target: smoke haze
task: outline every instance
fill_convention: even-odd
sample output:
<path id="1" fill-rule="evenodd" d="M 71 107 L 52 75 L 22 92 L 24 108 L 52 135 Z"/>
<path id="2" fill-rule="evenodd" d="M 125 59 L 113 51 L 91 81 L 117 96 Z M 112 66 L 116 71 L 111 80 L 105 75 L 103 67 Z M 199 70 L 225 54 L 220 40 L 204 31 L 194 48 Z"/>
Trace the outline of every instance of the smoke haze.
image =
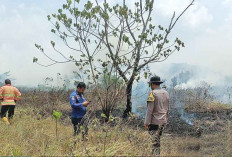
<path id="1" fill-rule="evenodd" d="M 219 84 L 223 85 L 230 84 L 232 80 L 231 78 L 232 72 L 231 70 L 232 64 L 231 60 L 232 56 L 231 49 L 232 37 L 232 1 L 224 0 L 206 0 L 204 1 L 196 1 L 194 6 L 184 15 L 174 29 L 170 38 L 173 39 L 177 36 L 185 42 L 186 47 L 179 52 L 174 53 L 168 60 L 163 63 L 157 63 L 150 65 L 151 71 L 167 80 L 167 83 L 170 84 L 171 79 L 186 69 L 191 72 L 191 78 L 186 82 L 179 85 L 185 87 L 192 86 L 200 81 L 206 81 L 213 84 Z M 1 33 L 0 40 L 0 74 L 10 71 L 11 77 L 15 79 L 14 84 L 18 85 L 35 86 L 43 82 L 44 78 L 49 77 L 56 79 L 57 73 L 61 73 L 62 77 L 72 78 L 72 72 L 79 70 L 72 64 L 61 64 L 46 68 L 33 64 L 32 60 L 34 56 L 38 57 L 40 62 L 46 64 L 50 63 L 34 46 L 35 43 L 42 45 L 49 56 L 53 56 L 56 59 L 61 60 L 60 56 L 55 55 L 49 42 L 52 40 L 56 41 L 59 49 L 68 54 L 72 53 L 49 31 L 53 27 L 47 20 L 47 15 L 57 12 L 58 8 L 62 7 L 64 0 L 52 0 L 48 1 L 42 0 L 28 1 L 24 0 L 20 1 L 11 0 L 7 1 L 1 1 L 0 6 L 0 29 Z M 155 14 L 153 18 L 155 23 L 166 26 L 175 10 L 178 15 L 191 0 L 184 1 L 180 0 L 173 1 L 171 0 L 157 0 L 155 4 Z M 129 5 L 133 7 L 134 1 L 130 1 Z M 119 0 L 114 3 L 121 1 Z"/>

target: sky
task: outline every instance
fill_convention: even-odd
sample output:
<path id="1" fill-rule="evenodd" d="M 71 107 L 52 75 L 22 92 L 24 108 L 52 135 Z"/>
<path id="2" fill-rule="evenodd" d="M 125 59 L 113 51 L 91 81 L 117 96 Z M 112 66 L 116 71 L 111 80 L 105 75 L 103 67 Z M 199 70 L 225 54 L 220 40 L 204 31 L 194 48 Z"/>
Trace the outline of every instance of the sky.
<path id="1" fill-rule="evenodd" d="M 49 77 L 57 78 L 57 73 L 62 73 L 62 76 L 71 75 L 73 70 L 79 70 L 72 64 L 61 64 L 46 68 L 33 64 L 32 60 L 35 55 L 41 62 L 46 64 L 50 62 L 35 48 L 34 44 L 37 43 L 43 46 L 50 55 L 54 53 L 51 47 L 50 41 L 57 39 L 51 32 L 52 25 L 47 20 L 47 15 L 54 13 L 60 8 L 65 1 L 61 0 L 0 0 L 0 74 L 10 70 L 11 77 L 15 79 L 14 84 L 19 85 L 34 86 L 43 82 L 44 78 Z M 213 72 L 209 75 L 218 81 L 222 78 L 218 76 L 232 76 L 232 45 L 232 0 L 196 0 L 194 4 L 180 20 L 172 31 L 172 37 L 178 37 L 185 42 L 185 48 L 169 57 L 164 63 L 155 63 L 150 65 L 151 71 L 159 75 L 164 75 L 165 68 L 169 67 L 174 63 L 184 63 L 192 65 L 196 65 Z M 153 20 L 155 24 L 167 25 L 171 18 L 174 11 L 178 14 L 189 4 L 190 0 L 155 0 Z M 64 45 L 60 44 L 58 47 L 64 51 L 68 51 Z M 135 0 L 130 0 L 127 4 L 132 6 Z M 122 0 L 111 1 L 113 4 Z"/>

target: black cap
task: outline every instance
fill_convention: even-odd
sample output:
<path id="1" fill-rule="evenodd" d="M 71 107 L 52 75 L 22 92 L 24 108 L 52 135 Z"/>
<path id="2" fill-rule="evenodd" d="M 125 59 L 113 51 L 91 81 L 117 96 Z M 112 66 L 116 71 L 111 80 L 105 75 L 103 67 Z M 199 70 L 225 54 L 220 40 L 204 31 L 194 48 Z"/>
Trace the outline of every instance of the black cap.
<path id="1" fill-rule="evenodd" d="M 153 83 L 162 84 L 164 82 L 162 81 L 161 80 L 159 76 L 153 76 L 155 77 L 151 77 L 150 81 L 147 83 Z"/>

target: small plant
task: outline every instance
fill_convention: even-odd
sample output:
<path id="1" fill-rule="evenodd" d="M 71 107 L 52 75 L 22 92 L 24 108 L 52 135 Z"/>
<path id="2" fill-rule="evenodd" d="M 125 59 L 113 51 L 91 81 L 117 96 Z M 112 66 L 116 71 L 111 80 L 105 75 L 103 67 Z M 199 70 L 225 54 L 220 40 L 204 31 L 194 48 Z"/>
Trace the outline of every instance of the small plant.
<path id="1" fill-rule="evenodd" d="M 21 150 L 16 148 L 14 149 L 12 149 L 12 155 L 15 156 L 21 156 L 22 154 Z"/>
<path id="2" fill-rule="evenodd" d="M 56 112 L 58 111 L 53 110 L 53 117 L 56 121 L 56 139 L 58 136 L 58 130 L 57 125 L 58 119 L 61 119 L 59 118 L 63 115 L 62 114 L 61 112 Z"/>
<path id="3" fill-rule="evenodd" d="M 109 136 L 110 138 L 111 133 L 110 132 L 110 127 L 106 124 L 109 123 L 110 123 L 114 121 L 114 117 L 111 115 L 110 115 L 108 120 L 107 123 L 104 123 L 103 128 L 103 132 L 105 132 L 105 135 L 103 144 L 104 148 L 103 146 L 104 157 L 106 154 L 105 155 L 106 152 L 106 141 Z M 107 117 L 103 112 L 101 115 L 102 118 L 107 118 Z M 101 135 L 99 134 L 98 133 L 98 138 L 101 139 Z"/>

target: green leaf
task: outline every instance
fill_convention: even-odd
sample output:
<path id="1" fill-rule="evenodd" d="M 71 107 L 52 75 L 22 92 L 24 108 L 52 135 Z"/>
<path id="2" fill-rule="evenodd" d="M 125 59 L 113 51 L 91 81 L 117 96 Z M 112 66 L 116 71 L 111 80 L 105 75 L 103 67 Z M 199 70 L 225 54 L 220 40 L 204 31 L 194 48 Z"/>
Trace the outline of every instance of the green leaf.
<path id="1" fill-rule="evenodd" d="M 72 3 L 72 1 L 71 0 L 67 0 L 68 5 L 71 5 Z"/>
<path id="2" fill-rule="evenodd" d="M 35 44 L 35 47 L 39 49 L 40 46 L 37 44 Z"/>
<path id="3" fill-rule="evenodd" d="M 108 64 L 105 62 L 103 62 L 102 65 L 104 67 L 106 67 Z"/>
<path id="4" fill-rule="evenodd" d="M 146 80 L 148 75 L 147 72 L 144 72 L 144 76 Z"/>
<path id="5" fill-rule="evenodd" d="M 53 29 L 51 29 L 52 34 L 53 33 L 55 33 L 57 32 Z"/>
<path id="6" fill-rule="evenodd" d="M 135 5 L 137 8 L 139 6 L 139 2 L 136 2 Z"/>
<path id="7" fill-rule="evenodd" d="M 58 9 L 58 13 L 62 13 L 62 9 Z"/>
<path id="8" fill-rule="evenodd" d="M 83 54 L 79 56 L 84 57 L 87 55 Z"/>
<path id="9" fill-rule="evenodd" d="M 34 57 L 33 59 L 33 63 L 37 62 L 38 60 L 38 58 Z"/>
<path id="10" fill-rule="evenodd" d="M 55 26 L 58 31 L 60 27 L 60 26 L 58 22 L 56 20 L 56 25 Z"/>
<path id="11" fill-rule="evenodd" d="M 114 117 L 111 115 L 110 114 L 109 120 L 110 122 L 114 121 Z"/>
<path id="12" fill-rule="evenodd" d="M 106 133 L 106 137 L 108 137 L 112 134 L 109 132 L 108 132 Z"/>
<path id="13" fill-rule="evenodd" d="M 63 9 L 66 9 L 67 7 L 67 5 L 65 4 L 63 4 Z"/>
<path id="14" fill-rule="evenodd" d="M 109 20 L 109 15 L 107 13 L 103 13 L 102 16 L 104 19 Z"/>
<path id="15" fill-rule="evenodd" d="M 107 118 L 107 117 L 103 112 L 101 115 L 102 118 Z"/>
<path id="16" fill-rule="evenodd" d="M 56 112 L 58 111 L 53 110 L 53 118 L 56 119 L 61 119 L 59 118 L 63 115 L 62 114 L 61 112 Z"/>
<path id="17" fill-rule="evenodd" d="M 50 15 L 47 16 L 49 22 L 51 19 Z"/>
<path id="18" fill-rule="evenodd" d="M 161 30 L 165 29 L 160 25 L 157 27 Z"/>
<path id="19" fill-rule="evenodd" d="M 88 11 L 89 10 L 92 8 L 93 4 L 93 2 L 92 4 L 89 0 L 85 5 L 85 7 Z"/>
<path id="20" fill-rule="evenodd" d="M 55 47 L 55 42 L 53 41 L 51 41 L 52 46 Z"/>
<path id="21" fill-rule="evenodd" d="M 125 35 L 123 35 L 123 41 L 129 44 L 130 43 L 129 39 L 130 38 Z"/>

